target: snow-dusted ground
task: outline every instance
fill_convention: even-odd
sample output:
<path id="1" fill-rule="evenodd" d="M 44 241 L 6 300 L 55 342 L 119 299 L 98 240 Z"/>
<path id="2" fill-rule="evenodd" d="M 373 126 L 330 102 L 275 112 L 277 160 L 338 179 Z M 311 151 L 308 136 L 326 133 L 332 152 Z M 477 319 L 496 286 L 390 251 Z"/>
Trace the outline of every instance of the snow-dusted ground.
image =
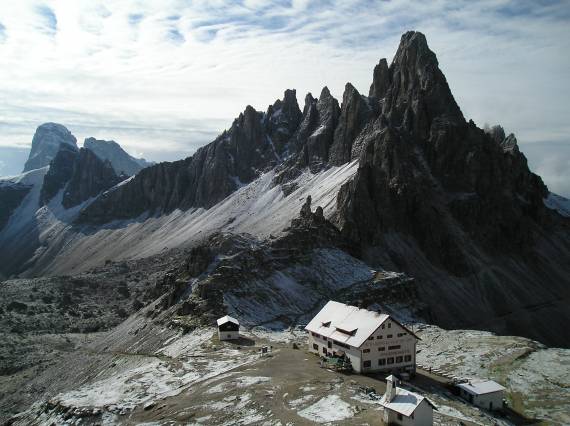
<path id="1" fill-rule="evenodd" d="M 535 416 L 554 424 L 570 424 L 570 349 L 549 348 L 526 338 L 511 336 L 498 336 L 489 332 L 473 330 L 445 330 L 430 325 L 421 327 L 417 332 L 421 339 L 418 344 L 417 363 L 425 367 L 430 367 L 460 378 L 488 378 L 496 381 L 507 387 L 507 396 L 511 405 L 516 409 L 523 410 L 528 416 Z"/>
<path id="2" fill-rule="evenodd" d="M 341 421 L 352 417 L 356 411 L 356 409 L 348 403 L 343 400 L 337 395 L 333 394 L 323 398 L 306 408 L 298 412 L 300 416 L 317 423 L 326 423 L 336 421 Z"/>
<path id="3" fill-rule="evenodd" d="M 68 273 L 82 271 L 102 263 L 107 259 L 141 258 L 156 254 L 166 249 L 184 246 L 203 239 L 218 231 L 247 233 L 263 238 L 279 234 L 299 212 L 307 196 L 311 195 L 314 206 L 322 205 L 326 217 L 334 212 L 336 196 L 341 185 L 352 178 L 357 171 L 358 165 L 356 161 L 338 167 L 333 167 L 316 174 L 306 171 L 294 181 L 298 188 L 286 197 L 279 186 L 273 186 L 274 171 L 268 172 L 249 184 L 239 189 L 209 210 L 193 209 L 186 211 L 176 210 L 170 214 L 152 218 L 145 214 L 133 220 L 116 221 L 99 227 L 86 226 L 77 227 L 70 224 L 80 209 L 76 208 L 69 212 L 62 212 L 55 201 L 38 212 L 39 193 L 42 180 L 47 168 L 32 172 L 25 177 L 11 178 L 29 184 L 33 179 L 34 187 L 24 201 L 17 221 L 9 223 L 0 235 L 0 246 L 8 242 L 8 237 L 25 228 L 26 232 L 33 233 L 38 238 L 31 238 L 32 243 L 42 248 L 36 255 L 35 272 L 54 273 Z M 22 240 L 18 241 L 10 240 L 11 244 L 31 244 Z"/>
<path id="4" fill-rule="evenodd" d="M 267 278 L 248 282 L 243 282 L 238 289 L 232 289 L 224 294 L 224 300 L 228 307 L 229 313 L 240 318 L 243 323 L 249 326 L 264 324 L 270 328 L 272 321 L 278 321 L 278 317 L 286 316 L 291 317 L 297 317 L 297 323 L 308 323 L 311 315 L 319 302 L 328 300 L 335 292 L 352 286 L 357 283 L 370 280 L 375 271 L 362 262 L 337 249 L 318 249 L 313 251 L 309 262 L 305 265 L 299 265 L 275 272 Z M 275 328 L 283 325 L 276 322 Z"/>
<path id="5" fill-rule="evenodd" d="M 223 374 L 259 359 L 255 354 L 244 355 L 235 349 L 224 348 L 213 353 L 203 346 L 211 340 L 215 329 L 203 329 L 181 336 L 157 352 L 157 355 L 168 356 L 165 360 L 161 357 L 137 357 L 135 362 L 128 360 L 122 369 L 119 365 L 120 372 L 109 377 L 95 381 L 72 391 L 57 395 L 54 400 L 64 406 L 99 408 L 116 413 L 125 413 L 142 404 L 149 404 L 156 400 L 177 395 L 194 384 Z M 170 362 L 173 358 L 177 363 Z M 247 385 L 247 380 L 241 383 Z"/>

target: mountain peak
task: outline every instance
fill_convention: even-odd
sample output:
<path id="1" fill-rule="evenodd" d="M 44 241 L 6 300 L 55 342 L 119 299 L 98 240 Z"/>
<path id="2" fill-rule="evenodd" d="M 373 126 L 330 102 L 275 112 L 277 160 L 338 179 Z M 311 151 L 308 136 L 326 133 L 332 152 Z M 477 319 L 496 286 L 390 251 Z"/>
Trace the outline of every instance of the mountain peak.
<path id="1" fill-rule="evenodd" d="M 66 127 L 60 124 L 51 122 L 48 122 L 41 125 L 37 128 L 32 141 L 32 145 L 29 156 L 24 168 L 24 172 L 47 166 L 56 155 L 59 150 L 61 144 L 66 144 L 71 146 L 77 150 L 77 140 Z"/>
<path id="2" fill-rule="evenodd" d="M 369 96 L 374 97 L 380 99 L 384 98 L 390 84 L 390 80 L 391 80 L 386 58 L 382 58 L 376 66 L 375 66 L 373 74 L 373 82 L 370 88 L 369 92 Z"/>
<path id="3" fill-rule="evenodd" d="M 84 139 L 84 147 L 90 150 L 102 160 L 110 162 L 114 170 L 117 175 L 125 174 L 131 176 L 136 174 L 142 169 L 151 165 L 143 159 L 134 158 L 125 151 L 122 148 L 117 142 L 113 141 L 100 140 L 92 137 Z"/>
<path id="4" fill-rule="evenodd" d="M 407 131 L 413 133 L 421 138 L 427 138 L 432 122 L 437 118 L 458 124 L 465 124 L 465 119 L 452 94 L 446 79 L 439 67 L 436 55 L 429 49 L 426 38 L 421 32 L 409 31 L 402 36 L 401 41 L 388 73 L 389 84 L 385 92 L 385 100 L 382 113 L 387 117 L 390 124 L 396 127 L 404 126 Z M 386 80 L 378 78 L 378 86 Z M 378 70 L 379 75 L 385 72 Z"/>

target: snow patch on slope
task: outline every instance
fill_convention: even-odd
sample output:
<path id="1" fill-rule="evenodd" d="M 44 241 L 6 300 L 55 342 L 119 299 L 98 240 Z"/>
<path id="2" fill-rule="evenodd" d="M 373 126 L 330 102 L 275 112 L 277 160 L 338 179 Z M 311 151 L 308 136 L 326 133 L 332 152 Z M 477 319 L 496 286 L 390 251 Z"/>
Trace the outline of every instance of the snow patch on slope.
<path id="1" fill-rule="evenodd" d="M 207 210 L 203 209 L 177 210 L 167 215 L 149 218 L 147 212 L 134 220 L 117 221 L 98 227 L 87 226 L 79 227 L 61 223 L 43 224 L 42 227 L 55 229 L 45 243 L 58 249 L 48 257 L 59 257 L 40 271 L 44 273 L 66 273 L 77 272 L 91 268 L 109 259 L 141 258 L 157 254 L 166 249 L 189 246 L 219 231 L 234 233 L 248 233 L 265 239 L 272 235 L 279 235 L 292 219 L 297 216 L 307 196 L 311 195 L 314 205 L 323 207 L 325 216 L 330 217 L 334 211 L 338 191 L 341 185 L 353 177 L 358 167 L 358 161 L 338 167 L 333 167 L 317 174 L 306 171 L 294 181 L 297 189 L 286 197 L 280 187 L 273 184 L 274 172 L 270 171 L 244 187 L 240 188 L 218 204 Z"/>
<path id="2" fill-rule="evenodd" d="M 310 260 L 305 264 L 291 267 L 275 272 L 266 278 L 247 282 L 242 282 L 239 288 L 231 289 L 224 294 L 224 301 L 227 305 L 229 313 L 238 317 L 243 325 L 250 326 L 262 325 L 280 327 L 278 318 L 283 316 L 298 317 L 300 322 L 307 322 L 320 301 L 328 300 L 338 291 L 371 279 L 374 273 L 366 264 L 337 249 L 317 249 L 312 252 Z"/>
<path id="3" fill-rule="evenodd" d="M 298 412 L 299 415 L 311 421 L 319 423 L 325 423 L 344 420 L 351 417 L 355 414 L 355 408 L 341 399 L 338 395 L 330 395 L 324 398 L 323 398 L 314 404 Z"/>

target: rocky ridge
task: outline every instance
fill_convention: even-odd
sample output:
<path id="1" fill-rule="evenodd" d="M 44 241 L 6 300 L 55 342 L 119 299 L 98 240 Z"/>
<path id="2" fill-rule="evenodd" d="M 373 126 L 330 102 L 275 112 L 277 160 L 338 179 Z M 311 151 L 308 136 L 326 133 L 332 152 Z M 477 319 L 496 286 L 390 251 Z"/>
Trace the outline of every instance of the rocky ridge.
<path id="1" fill-rule="evenodd" d="M 112 165 L 114 170 L 117 175 L 123 175 L 132 176 L 136 174 L 141 170 L 153 164 L 143 159 L 134 158 L 121 148 L 121 147 L 117 142 L 113 141 L 99 140 L 92 137 L 85 139 L 83 147 L 90 150 L 94 153 L 103 161 L 108 160 Z"/>
<path id="2" fill-rule="evenodd" d="M 63 145 L 50 163 L 50 167 L 44 178 L 40 198 L 40 205 L 46 205 L 60 190 L 65 189 L 61 203 L 66 209 L 76 206 L 89 199 L 114 186 L 127 177 L 125 175 L 117 176 L 109 160 L 102 160 L 88 148 L 74 149 Z"/>

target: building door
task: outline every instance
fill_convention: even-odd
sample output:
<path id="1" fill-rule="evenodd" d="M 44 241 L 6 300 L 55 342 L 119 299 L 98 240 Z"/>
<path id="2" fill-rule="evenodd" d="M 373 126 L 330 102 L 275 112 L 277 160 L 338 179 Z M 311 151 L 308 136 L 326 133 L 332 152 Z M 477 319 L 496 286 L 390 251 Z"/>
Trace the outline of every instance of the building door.
<path id="1" fill-rule="evenodd" d="M 328 341 L 328 347 L 329 349 L 332 348 L 332 342 L 330 341 Z"/>

